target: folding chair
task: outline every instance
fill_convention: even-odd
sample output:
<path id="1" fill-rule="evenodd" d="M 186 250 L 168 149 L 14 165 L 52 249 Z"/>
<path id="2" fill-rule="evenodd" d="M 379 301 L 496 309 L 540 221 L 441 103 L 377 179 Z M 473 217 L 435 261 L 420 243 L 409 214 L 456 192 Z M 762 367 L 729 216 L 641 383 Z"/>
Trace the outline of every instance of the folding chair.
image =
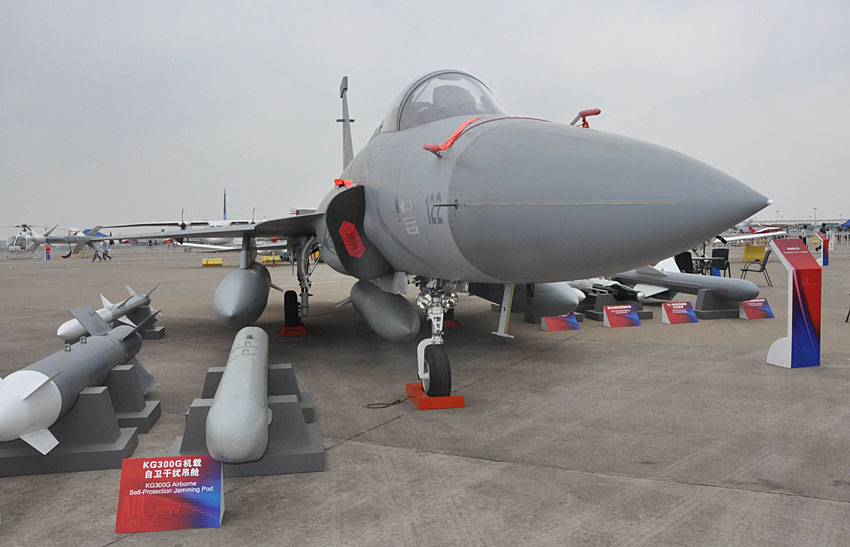
<path id="1" fill-rule="evenodd" d="M 684 251 L 674 256 L 674 260 L 681 273 L 695 273 L 693 261 L 690 251 Z"/>
<path id="2" fill-rule="evenodd" d="M 747 262 L 741 270 L 741 279 L 745 279 L 747 273 L 750 272 L 763 273 L 769 287 L 773 287 L 772 282 L 766 269 L 766 265 L 773 249 L 767 249 L 762 262 Z"/>
<path id="3" fill-rule="evenodd" d="M 712 261 L 712 267 L 716 268 L 722 272 L 725 277 L 728 272 L 728 277 L 731 277 L 731 267 L 729 261 L 729 248 L 714 248 L 712 251 Z"/>

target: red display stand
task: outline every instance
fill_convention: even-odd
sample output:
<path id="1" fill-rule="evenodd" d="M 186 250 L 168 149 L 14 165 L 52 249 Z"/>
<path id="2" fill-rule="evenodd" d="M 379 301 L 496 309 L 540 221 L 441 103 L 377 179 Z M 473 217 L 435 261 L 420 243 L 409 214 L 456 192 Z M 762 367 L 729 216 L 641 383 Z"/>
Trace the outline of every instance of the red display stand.
<path id="1" fill-rule="evenodd" d="M 465 408 L 465 396 L 459 396 L 431 397 L 423 391 L 421 383 L 410 383 L 406 384 L 406 396 L 421 410 L 445 409 L 456 408 Z"/>
<path id="2" fill-rule="evenodd" d="M 287 327 L 285 326 L 280 329 L 278 336 L 284 337 L 305 336 L 307 335 L 307 330 L 303 325 L 299 325 L 294 327 Z"/>

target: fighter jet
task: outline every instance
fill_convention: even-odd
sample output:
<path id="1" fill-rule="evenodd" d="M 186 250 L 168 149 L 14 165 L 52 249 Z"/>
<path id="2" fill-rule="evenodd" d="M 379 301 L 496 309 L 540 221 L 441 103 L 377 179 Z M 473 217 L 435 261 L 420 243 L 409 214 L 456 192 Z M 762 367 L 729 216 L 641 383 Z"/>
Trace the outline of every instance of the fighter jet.
<path id="1" fill-rule="evenodd" d="M 497 291 L 502 293 L 503 319 L 518 285 L 525 306 L 536 307 L 534 299 L 556 300 L 555 311 L 566 314 L 578 305 L 579 297 L 564 281 L 611 274 L 655 262 L 706 240 L 770 204 L 770 200 L 717 169 L 682 154 L 641 141 L 580 126 L 508 114 L 498 104 L 489 88 L 474 76 L 457 70 L 441 70 L 417 78 L 399 94 L 367 144 L 355 157 L 353 152 L 347 96 L 347 76 L 341 83 L 344 169 L 314 213 L 260 222 L 255 225 L 194 231 L 204 237 L 242 237 L 241 265 L 221 282 L 214 298 L 215 313 L 223 323 L 235 329 L 254 322 L 265 308 L 270 282 L 268 271 L 256 261 L 255 237 L 287 238 L 296 257 L 301 302 L 291 290 L 284 299 L 286 316 L 309 314 L 310 262 L 316 248 L 330 268 L 357 279 L 349 299 L 373 330 L 390 341 L 405 342 L 418 336 L 421 312 L 405 297 L 409 283 L 419 288 L 415 301 L 430 322 L 431 333 L 417 347 L 418 376 L 430 396 L 447 396 L 451 390 L 451 370 L 443 342 L 443 318 L 458 302 L 458 293 Z"/>

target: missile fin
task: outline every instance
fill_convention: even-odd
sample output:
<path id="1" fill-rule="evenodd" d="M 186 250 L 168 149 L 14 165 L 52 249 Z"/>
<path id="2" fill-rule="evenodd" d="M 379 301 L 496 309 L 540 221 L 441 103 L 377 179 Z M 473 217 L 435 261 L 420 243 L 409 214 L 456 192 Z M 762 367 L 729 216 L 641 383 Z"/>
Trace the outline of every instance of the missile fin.
<path id="1" fill-rule="evenodd" d="M 643 292 L 646 297 L 651 297 L 665 292 L 669 290 L 669 288 L 645 284 L 637 284 L 632 288 L 638 292 Z"/>
<path id="2" fill-rule="evenodd" d="M 110 309 L 112 307 L 112 303 L 102 294 L 100 294 L 101 301 L 104 308 Z"/>
<path id="3" fill-rule="evenodd" d="M 74 316 L 90 335 L 94 336 L 107 334 L 110 329 L 108 324 L 102 319 L 90 305 L 85 305 L 71 310 L 72 315 Z"/>
<path id="4" fill-rule="evenodd" d="M 147 327 L 154 321 L 156 316 L 161 312 L 157 311 L 149 316 L 138 324 L 135 328 L 122 338 L 122 341 L 126 339 Z"/>
<path id="5" fill-rule="evenodd" d="M 131 297 L 133 296 L 137 296 L 137 294 L 132 288 L 127 285 L 125 285 L 125 287 L 129 293 Z"/>
<path id="6" fill-rule="evenodd" d="M 49 383 L 60 374 L 65 370 L 63 369 L 46 378 L 42 382 L 34 387 L 27 394 L 23 395 L 22 400 L 25 400 L 41 389 L 43 387 Z"/>
<path id="7" fill-rule="evenodd" d="M 53 434 L 47 429 L 42 429 L 40 430 L 23 435 L 20 438 L 38 451 L 43 455 L 47 454 L 60 443 Z"/>
<path id="8" fill-rule="evenodd" d="M 155 377 L 134 357 L 124 363 L 128 365 L 135 365 L 137 374 L 143 394 L 147 395 L 156 383 Z"/>
<path id="9" fill-rule="evenodd" d="M 644 266 L 636 269 L 637 273 L 647 274 L 645 275 L 663 276 L 661 277 L 668 275 L 664 271 L 660 270 L 655 267 L 649 266 Z"/>
<path id="10" fill-rule="evenodd" d="M 135 328 L 136 326 L 132 321 L 125 316 L 121 316 L 123 317 L 118 318 L 118 321 L 124 324 L 132 327 Z"/>
<path id="11" fill-rule="evenodd" d="M 270 284 L 271 288 L 272 288 L 280 292 L 285 292 L 284 289 L 273 283 Z"/>
<path id="12" fill-rule="evenodd" d="M 157 284 L 149 291 L 148 292 L 145 296 L 148 297 L 161 285 L 159 284 Z"/>

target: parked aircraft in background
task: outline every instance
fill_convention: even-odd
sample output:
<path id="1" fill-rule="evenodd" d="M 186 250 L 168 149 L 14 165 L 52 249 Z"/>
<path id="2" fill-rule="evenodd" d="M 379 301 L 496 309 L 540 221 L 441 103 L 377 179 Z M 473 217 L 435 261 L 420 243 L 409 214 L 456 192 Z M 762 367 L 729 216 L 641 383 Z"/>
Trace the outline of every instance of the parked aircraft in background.
<path id="1" fill-rule="evenodd" d="M 403 343 L 416 337 L 420 329 L 420 311 L 405 297 L 409 283 L 419 287 L 416 303 L 431 323 L 431 334 L 417 346 L 418 375 L 426 392 L 435 397 L 451 393 L 451 370 L 443 342 L 443 316 L 458 303 L 457 293 L 502 293 L 503 309 L 516 298 L 533 307 L 541 300 L 554 313 L 568 313 L 577 307 L 580 297 L 563 281 L 616 273 L 654 262 L 703 241 L 769 205 L 770 200 L 722 172 L 682 154 L 629 138 L 566 124 L 507 114 L 496 102 L 488 87 L 470 74 L 447 69 L 421 76 L 400 93 L 366 146 L 355 157 L 351 139 L 346 77 L 341 84 L 344 169 L 314 213 L 270 220 L 249 225 L 202 229 L 193 234 L 204 237 L 242 237 L 240 267 L 223 278 L 214 297 L 215 313 L 223 324 L 236 329 L 256 321 L 266 306 L 270 284 L 269 270 L 256 262 L 256 237 L 286 238 L 296 256 L 300 298 L 291 290 L 284 296 L 286 321 L 309 314 L 310 257 L 318 246 L 327 265 L 356 279 L 349 299 L 369 326 L 386 339 Z M 179 231 L 140 237 L 184 237 Z M 581 119 L 599 112 L 582 110 Z"/>
<path id="2" fill-rule="evenodd" d="M 95 239 L 108 240 L 109 236 L 100 232 L 100 226 L 80 232 L 76 231 L 65 236 L 52 234 L 59 225 L 55 225 L 43 234 L 39 234 L 28 224 L 20 224 L 21 231 L 7 240 L 7 251 L 12 252 L 26 252 L 35 253 L 42 245 L 69 244 L 69 253 L 61 256 L 65 259 L 80 251 L 87 246 L 100 252 L 104 251 L 104 244 L 95 241 Z M 75 247 L 70 248 L 71 244 Z"/>
<path id="3" fill-rule="evenodd" d="M 115 224 L 104 226 L 104 228 L 147 227 L 178 227 L 182 230 L 198 226 L 202 226 L 210 228 L 218 228 L 241 225 L 255 224 L 255 220 L 227 220 L 226 187 L 223 194 L 223 200 L 222 219 L 208 220 L 186 221 L 183 218 L 183 210 L 181 209 L 181 221 L 146 221 L 133 223 Z M 200 244 L 204 245 L 221 246 L 234 244 L 234 238 L 222 237 L 209 237 L 205 238 L 200 238 Z M 179 235 L 173 237 L 181 244 L 183 239 L 195 237 L 191 231 L 187 231 L 186 235 Z M 130 235 L 129 238 L 133 239 Z"/>

